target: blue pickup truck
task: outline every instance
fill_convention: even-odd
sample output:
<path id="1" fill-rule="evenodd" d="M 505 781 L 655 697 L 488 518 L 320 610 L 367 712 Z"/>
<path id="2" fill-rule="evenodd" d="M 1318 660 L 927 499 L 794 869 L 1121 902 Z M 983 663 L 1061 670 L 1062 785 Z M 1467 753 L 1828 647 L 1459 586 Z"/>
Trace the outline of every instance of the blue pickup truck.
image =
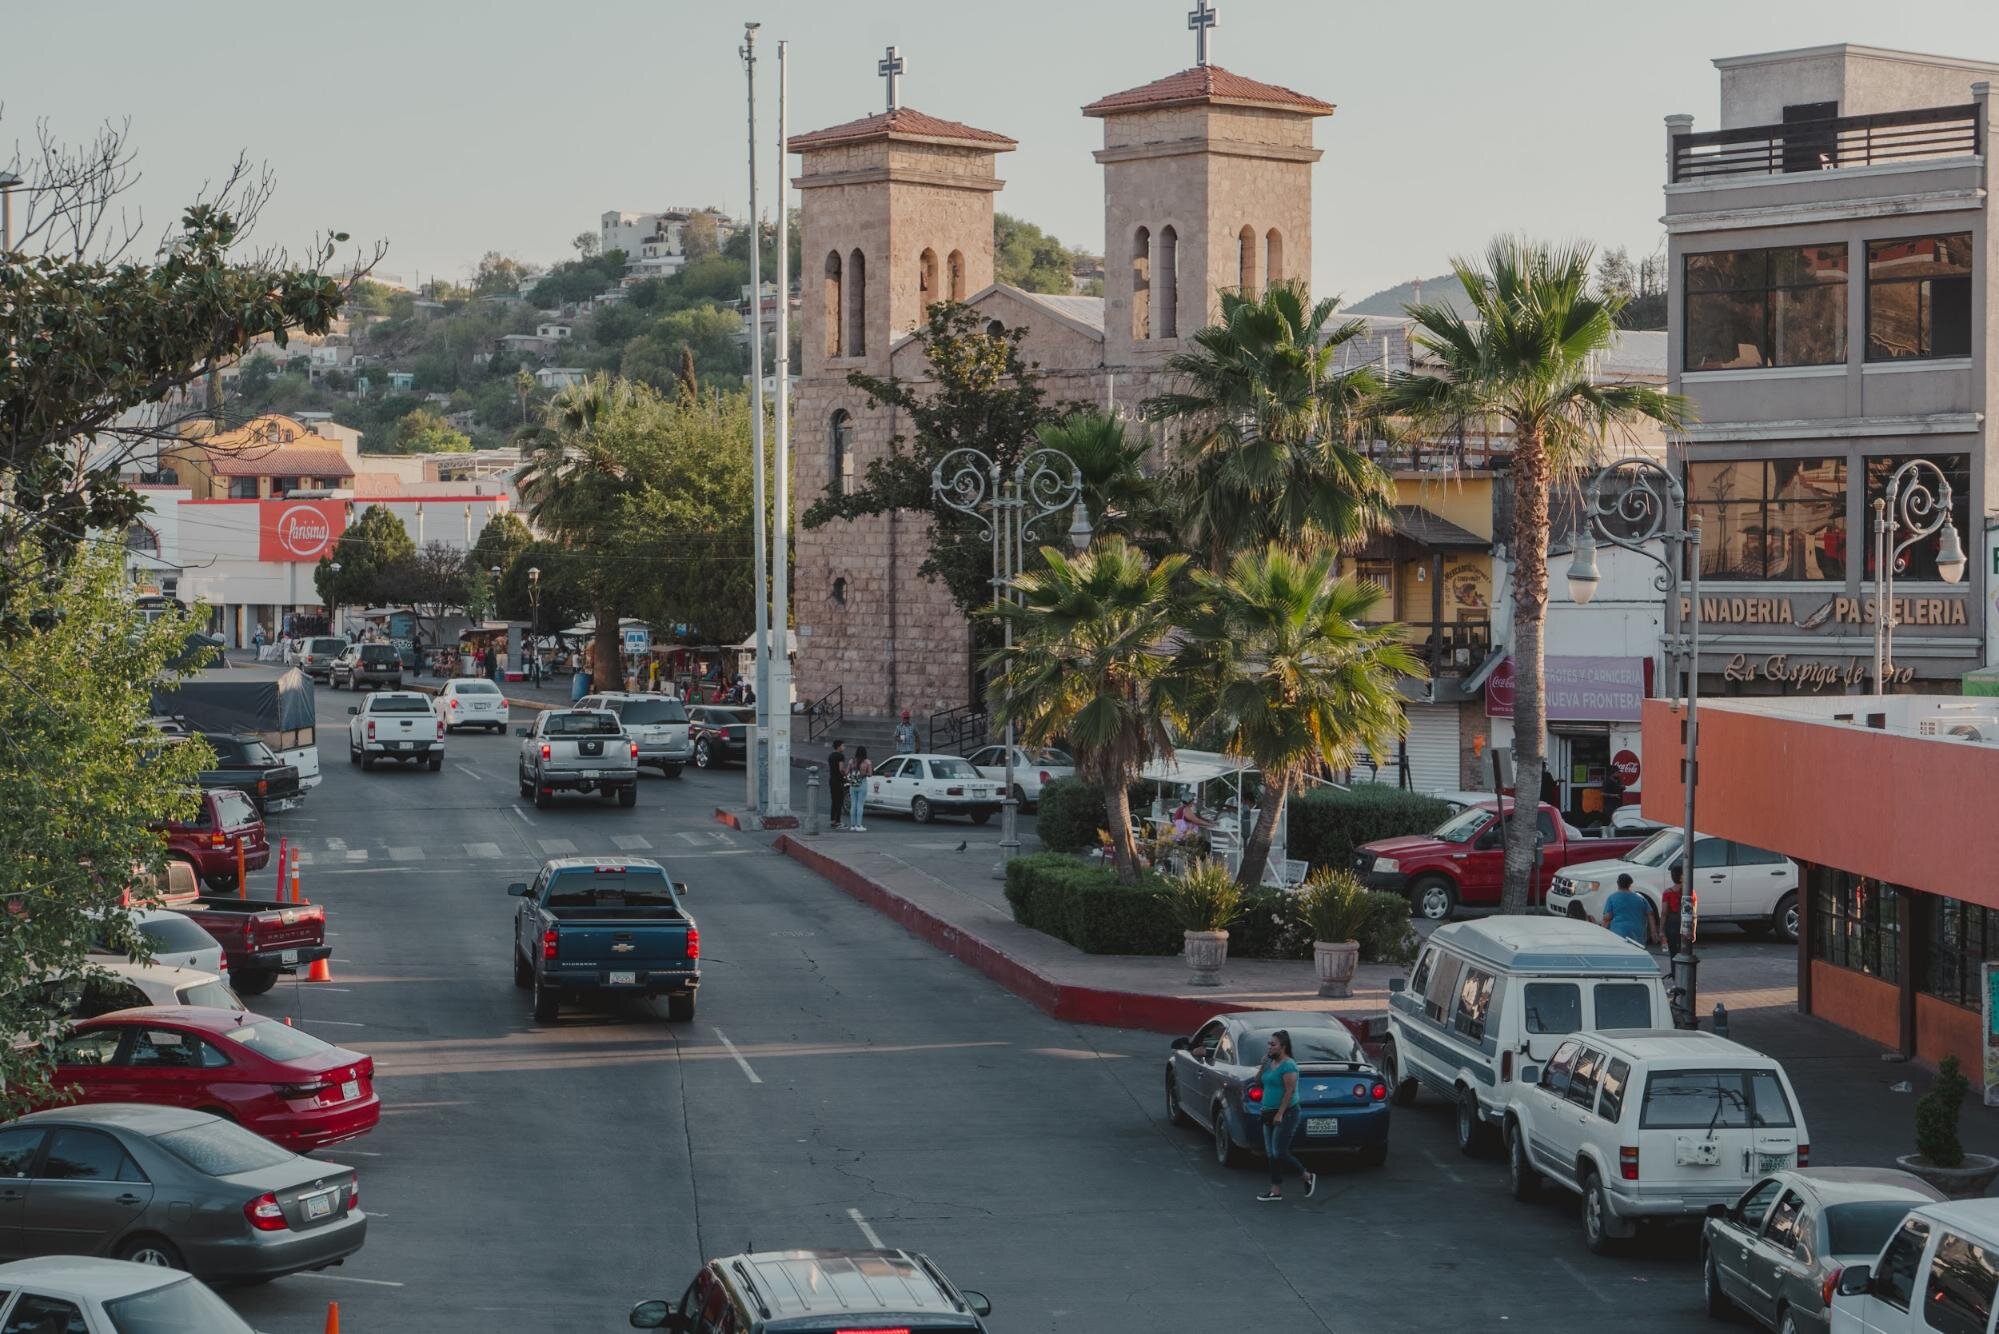
<path id="1" fill-rule="evenodd" d="M 507 893 L 523 900 L 517 910 L 513 956 L 515 985 L 532 991 L 535 1020 L 552 1023 L 564 998 L 625 993 L 668 998 L 668 1020 L 680 1023 L 692 1021 L 700 978 L 698 927 L 681 902 L 687 886 L 674 882 L 657 862 L 645 859 L 563 857 L 547 860 L 532 883 L 513 883 Z"/>

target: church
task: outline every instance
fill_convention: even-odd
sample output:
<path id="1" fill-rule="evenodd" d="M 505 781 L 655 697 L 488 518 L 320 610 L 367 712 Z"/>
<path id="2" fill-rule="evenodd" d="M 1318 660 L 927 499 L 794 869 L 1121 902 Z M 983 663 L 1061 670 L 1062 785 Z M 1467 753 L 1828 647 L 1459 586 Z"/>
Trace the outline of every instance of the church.
<path id="1" fill-rule="evenodd" d="M 1311 274 L 1313 123 L 1335 109 L 1319 98 L 1227 71 L 1207 59 L 1215 11 L 1203 0 L 1187 21 L 1196 38 L 1197 64 L 1138 87 L 1098 97 L 1080 111 L 1103 122 L 1105 295 L 1052 297 L 994 282 L 994 220 L 998 157 L 1018 146 L 1010 137 L 902 106 L 898 91 L 902 62 L 893 47 L 879 66 L 889 88 L 884 112 L 789 138 L 801 162 L 802 344 L 792 421 L 795 505 L 800 513 L 829 490 L 850 486 L 903 429 L 890 405 L 874 406 L 847 379 L 851 371 L 921 383 L 928 371 L 912 333 L 934 301 L 957 300 L 1009 328 L 1023 327 L 1022 357 L 1037 365 L 1050 403 L 1085 403 L 1130 411 L 1162 389 L 1162 364 L 1219 313 L 1219 293 Z M 928 515 L 904 512 L 794 530 L 798 698 L 809 703 L 839 686 L 849 720 L 887 719 L 907 708 L 917 721 L 971 701 L 975 689 L 970 629 L 944 588 L 916 574 L 928 551 Z"/>

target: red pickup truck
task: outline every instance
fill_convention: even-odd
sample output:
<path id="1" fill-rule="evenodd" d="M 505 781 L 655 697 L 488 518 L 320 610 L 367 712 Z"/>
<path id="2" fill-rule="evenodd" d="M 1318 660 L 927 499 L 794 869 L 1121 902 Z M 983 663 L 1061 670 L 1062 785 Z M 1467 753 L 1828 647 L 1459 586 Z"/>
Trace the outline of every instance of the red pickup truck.
<path id="1" fill-rule="evenodd" d="M 170 822 L 157 828 L 166 837 L 169 858 L 189 864 L 206 885 L 217 890 L 236 886 L 238 867 L 237 841 L 243 845 L 243 866 L 249 870 L 260 870 L 268 864 L 270 852 L 265 826 L 249 796 L 233 787 L 203 790 L 198 809 L 188 820 Z"/>
<path id="2" fill-rule="evenodd" d="M 1488 908 L 1500 905 L 1504 858 L 1500 818 L 1502 802 L 1495 800 L 1462 809 L 1428 834 L 1378 840 L 1356 848 L 1353 869 L 1367 886 L 1408 896 L 1415 915 L 1434 921 L 1448 920 L 1461 907 Z M 1620 858 L 1650 834 L 1597 838 L 1567 826 L 1553 806 L 1543 803 L 1537 809 L 1541 864 L 1531 901 L 1541 903 L 1556 872 L 1572 864 Z M 1513 800 L 1503 801 L 1506 819 L 1513 819 Z"/>
<path id="3" fill-rule="evenodd" d="M 200 925 L 224 950 L 230 983 L 240 995 L 255 996 L 270 990 L 279 976 L 330 956 L 330 947 L 325 944 L 325 907 L 222 895 L 202 897 L 173 907 Z"/>

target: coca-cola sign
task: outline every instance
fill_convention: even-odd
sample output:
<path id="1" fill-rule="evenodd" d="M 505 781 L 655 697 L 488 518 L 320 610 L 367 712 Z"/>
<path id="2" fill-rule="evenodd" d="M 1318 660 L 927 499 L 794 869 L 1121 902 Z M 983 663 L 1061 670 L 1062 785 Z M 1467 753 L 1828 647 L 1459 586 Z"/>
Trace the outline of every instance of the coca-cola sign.
<path id="1" fill-rule="evenodd" d="M 345 503 L 340 501 L 261 501 L 260 559 L 274 562 L 315 562 L 330 553 L 345 528 Z"/>

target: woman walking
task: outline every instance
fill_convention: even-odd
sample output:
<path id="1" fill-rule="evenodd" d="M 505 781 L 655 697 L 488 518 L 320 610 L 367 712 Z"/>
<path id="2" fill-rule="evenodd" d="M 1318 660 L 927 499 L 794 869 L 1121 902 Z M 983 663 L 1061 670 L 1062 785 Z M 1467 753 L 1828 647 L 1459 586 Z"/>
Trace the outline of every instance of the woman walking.
<path id="1" fill-rule="evenodd" d="M 1310 1198 L 1316 1189 L 1316 1176 L 1305 1168 L 1291 1153 L 1291 1144 L 1301 1116 L 1297 1100 L 1298 1067 L 1293 1057 L 1291 1038 L 1287 1030 L 1277 1030 L 1271 1035 L 1257 1075 L 1262 1091 L 1262 1124 L 1265 1152 L 1270 1168 L 1270 1188 L 1256 1199 L 1262 1202 L 1282 1200 L 1282 1178 L 1285 1167 L 1293 1169 L 1303 1178 L 1305 1197 Z"/>
<path id="2" fill-rule="evenodd" d="M 854 832 L 866 832 L 863 820 L 867 781 L 873 770 L 866 746 L 857 746 L 848 769 L 849 814 L 848 829 Z"/>

